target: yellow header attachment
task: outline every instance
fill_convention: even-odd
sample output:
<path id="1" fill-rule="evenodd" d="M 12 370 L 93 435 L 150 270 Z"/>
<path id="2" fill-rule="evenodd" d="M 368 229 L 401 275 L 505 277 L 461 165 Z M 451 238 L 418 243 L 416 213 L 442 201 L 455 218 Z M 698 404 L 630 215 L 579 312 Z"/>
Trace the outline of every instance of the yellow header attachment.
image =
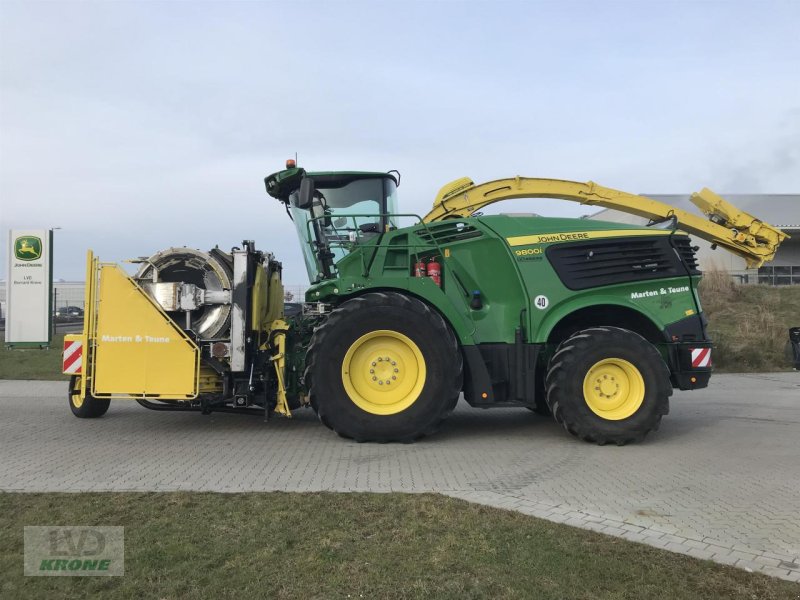
<path id="1" fill-rule="evenodd" d="M 758 219 L 754 216 L 737 208 L 707 188 L 703 188 L 700 192 L 693 193 L 690 199 L 712 222 L 717 223 L 730 230 L 735 230 L 737 234 L 736 239 L 751 248 L 765 247 L 771 249 L 771 253 L 755 266 L 760 266 L 764 262 L 772 260 L 780 244 L 790 236 L 781 230 Z"/>
<path id="2" fill-rule="evenodd" d="M 118 398 L 150 398 L 180 400 L 191 400 L 197 397 L 200 353 L 197 346 L 147 294 L 144 290 L 116 264 L 101 263 L 89 250 L 87 257 L 87 273 L 84 328 L 80 339 L 83 351 L 83 366 L 80 381 L 82 399 L 88 394 Z"/>
<path id="3" fill-rule="evenodd" d="M 465 218 L 484 207 L 496 202 L 510 199 L 543 197 L 560 199 L 604 207 L 655 220 L 677 217 L 680 228 L 744 258 L 749 268 L 756 268 L 773 258 L 781 242 L 789 236 L 784 232 L 737 208 L 707 189 L 691 195 L 691 200 L 706 214 L 707 219 L 650 198 L 604 187 L 592 182 L 585 183 L 541 178 L 525 178 L 517 176 L 476 185 L 470 178 L 462 178 L 446 184 L 438 193 L 431 211 L 422 219 L 425 223 L 454 218 Z"/>

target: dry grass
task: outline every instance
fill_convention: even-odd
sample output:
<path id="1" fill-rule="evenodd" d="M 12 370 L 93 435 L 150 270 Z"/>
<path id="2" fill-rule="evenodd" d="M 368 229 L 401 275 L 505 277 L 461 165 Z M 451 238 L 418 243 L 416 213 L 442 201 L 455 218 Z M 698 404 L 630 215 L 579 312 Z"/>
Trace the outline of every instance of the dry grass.
<path id="1" fill-rule="evenodd" d="M 719 370 L 733 372 L 764 371 L 783 371 L 792 369 L 787 353 L 788 328 L 800 325 L 800 286 L 778 287 L 759 285 L 737 285 L 727 272 L 719 270 L 706 271 L 699 287 L 703 310 L 709 320 L 709 332 L 716 345 L 714 356 L 715 367 Z"/>
<path id="2" fill-rule="evenodd" d="M 720 300 L 729 299 L 735 296 L 737 285 L 733 280 L 729 272 L 722 270 L 716 269 L 704 271 L 701 285 L 702 293 L 711 295 L 708 300 Z"/>

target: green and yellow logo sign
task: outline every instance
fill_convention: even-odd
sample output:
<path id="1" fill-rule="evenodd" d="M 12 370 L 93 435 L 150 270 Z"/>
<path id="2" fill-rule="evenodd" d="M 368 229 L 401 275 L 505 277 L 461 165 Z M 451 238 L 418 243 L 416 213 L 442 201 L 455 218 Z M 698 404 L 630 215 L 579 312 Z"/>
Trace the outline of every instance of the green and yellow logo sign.
<path id="1" fill-rule="evenodd" d="M 39 259 L 42 254 L 42 242 L 39 237 L 31 236 L 23 236 L 16 239 L 14 245 L 14 254 L 17 259 L 23 261 L 31 261 Z"/>

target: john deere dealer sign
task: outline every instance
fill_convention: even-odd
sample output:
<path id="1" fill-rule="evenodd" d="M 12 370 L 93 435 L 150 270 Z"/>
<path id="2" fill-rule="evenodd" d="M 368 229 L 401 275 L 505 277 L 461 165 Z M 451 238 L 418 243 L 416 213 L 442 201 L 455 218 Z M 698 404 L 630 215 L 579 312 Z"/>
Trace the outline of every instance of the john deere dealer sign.
<path id="1" fill-rule="evenodd" d="M 9 254 L 7 285 L 7 298 L 5 320 L 5 343 L 16 346 L 37 345 L 49 345 L 51 337 L 51 297 L 52 279 L 51 230 L 11 230 L 9 237 Z"/>

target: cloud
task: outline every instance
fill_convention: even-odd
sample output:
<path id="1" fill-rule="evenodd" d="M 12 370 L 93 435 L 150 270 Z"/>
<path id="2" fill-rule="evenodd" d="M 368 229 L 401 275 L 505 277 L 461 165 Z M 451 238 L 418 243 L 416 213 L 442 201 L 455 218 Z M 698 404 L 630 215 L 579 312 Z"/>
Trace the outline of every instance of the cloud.
<path id="1" fill-rule="evenodd" d="M 285 281 L 302 284 L 305 273 L 294 232 L 282 208 L 264 192 L 262 179 L 298 151 L 301 165 L 313 170 L 401 170 L 401 210 L 424 215 L 441 185 L 466 174 L 477 182 L 515 175 L 587 180 L 634 192 L 688 192 L 704 185 L 724 191 L 797 190 L 797 114 L 798 14 L 797 4 L 699 3 L 517 3 L 441 3 L 296 3 L 288 6 L 271 3 L 2 3 L 0 40 L 0 227 L 57 226 L 56 278 L 82 279 L 84 250 L 89 246 L 106 260 L 119 260 L 175 245 L 228 247 L 250 238 L 285 261 Z M 539 203 L 505 209 L 577 216 L 586 211 L 569 203 Z"/>

